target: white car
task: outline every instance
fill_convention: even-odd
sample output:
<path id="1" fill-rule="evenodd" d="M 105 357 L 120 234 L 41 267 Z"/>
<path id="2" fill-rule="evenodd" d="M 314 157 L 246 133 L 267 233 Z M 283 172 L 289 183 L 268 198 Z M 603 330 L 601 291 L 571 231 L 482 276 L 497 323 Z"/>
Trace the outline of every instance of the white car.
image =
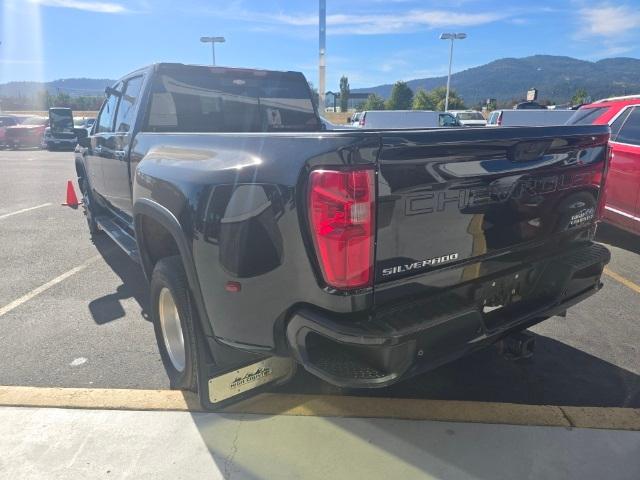
<path id="1" fill-rule="evenodd" d="M 73 122 L 74 120 L 74 127 L 77 128 L 84 128 L 89 132 L 95 121 L 95 118 L 89 117 L 90 118 L 84 117 L 74 117 Z"/>
<path id="2" fill-rule="evenodd" d="M 464 126 L 477 127 L 486 126 L 487 122 L 481 112 L 473 110 L 451 110 L 448 112 L 456 117 L 460 124 Z"/>
<path id="3" fill-rule="evenodd" d="M 353 127 L 358 127 L 361 119 L 364 113 L 365 112 L 357 112 L 353 114 L 353 116 L 348 120 L 348 124 L 352 126 Z"/>
<path id="4" fill-rule="evenodd" d="M 421 110 L 377 110 L 362 112 L 358 124 L 353 126 L 368 129 L 389 129 L 418 128 L 459 127 L 461 126 L 457 119 L 450 113 L 444 112 Z"/>

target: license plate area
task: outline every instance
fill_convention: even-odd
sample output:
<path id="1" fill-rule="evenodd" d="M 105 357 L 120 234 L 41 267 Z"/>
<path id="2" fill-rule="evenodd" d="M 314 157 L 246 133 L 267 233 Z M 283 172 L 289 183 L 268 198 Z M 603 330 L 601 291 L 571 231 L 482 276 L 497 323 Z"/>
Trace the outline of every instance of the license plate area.
<path id="1" fill-rule="evenodd" d="M 502 327 L 512 319 L 516 318 L 519 311 L 537 297 L 536 292 L 536 285 L 539 274 L 535 268 L 530 267 L 485 282 L 476 291 L 475 298 L 486 328 L 490 331 Z"/>

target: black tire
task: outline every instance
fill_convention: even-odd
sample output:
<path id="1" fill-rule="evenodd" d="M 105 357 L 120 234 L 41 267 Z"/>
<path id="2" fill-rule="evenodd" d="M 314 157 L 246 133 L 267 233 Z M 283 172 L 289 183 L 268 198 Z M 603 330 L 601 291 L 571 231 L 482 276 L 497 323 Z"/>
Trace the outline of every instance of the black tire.
<path id="1" fill-rule="evenodd" d="M 160 259 L 155 266 L 152 275 L 150 285 L 150 297 L 151 315 L 154 326 L 155 333 L 162 360 L 170 381 L 170 388 L 175 389 L 188 390 L 197 392 L 197 369 L 198 371 L 195 329 L 195 309 L 192 303 L 185 272 L 180 256 L 173 256 Z M 184 341 L 184 366 L 181 371 L 176 368 L 167 347 L 160 317 L 160 297 L 163 289 L 168 289 L 174 302 L 178 314 Z"/>
<path id="2" fill-rule="evenodd" d="M 82 196 L 82 206 L 87 222 L 90 233 L 92 237 L 102 232 L 96 221 L 95 217 L 98 212 L 99 208 L 95 202 L 92 194 L 91 189 L 85 174 L 79 178 L 79 183 Z"/>

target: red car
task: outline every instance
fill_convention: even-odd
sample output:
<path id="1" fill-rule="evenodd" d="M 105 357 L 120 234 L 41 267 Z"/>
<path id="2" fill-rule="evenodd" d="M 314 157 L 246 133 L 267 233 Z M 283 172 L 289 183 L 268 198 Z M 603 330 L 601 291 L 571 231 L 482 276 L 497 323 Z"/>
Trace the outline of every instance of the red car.
<path id="1" fill-rule="evenodd" d="M 3 144 L 9 148 L 32 147 L 41 147 L 45 130 L 49 122 L 47 118 L 34 116 L 28 118 L 18 125 L 6 127 Z"/>
<path id="2" fill-rule="evenodd" d="M 0 145 L 4 144 L 6 128 L 17 125 L 19 122 L 15 117 L 8 115 L 0 115 Z"/>
<path id="3" fill-rule="evenodd" d="M 605 188 L 605 205 L 603 213 L 603 218 L 605 222 L 640 235 L 640 95 L 634 96 L 616 97 L 600 100 L 591 104 L 583 106 L 569 119 L 568 124 L 609 124 L 611 128 L 611 138 L 610 143 L 612 150 L 611 160 Z"/>

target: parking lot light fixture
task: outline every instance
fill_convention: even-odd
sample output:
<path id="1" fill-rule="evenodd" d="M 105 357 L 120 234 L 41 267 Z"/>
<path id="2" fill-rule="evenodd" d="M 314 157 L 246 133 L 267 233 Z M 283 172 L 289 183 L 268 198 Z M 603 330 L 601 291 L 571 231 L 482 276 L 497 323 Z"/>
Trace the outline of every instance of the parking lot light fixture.
<path id="1" fill-rule="evenodd" d="M 449 96 L 450 88 L 450 83 L 452 63 L 453 50 L 454 40 L 462 40 L 467 37 L 467 33 L 442 33 L 439 38 L 442 40 L 451 40 L 450 49 L 450 53 L 448 73 L 447 80 L 446 92 L 445 103 L 445 111 L 448 111 Z"/>
<path id="2" fill-rule="evenodd" d="M 223 43 L 226 41 L 225 37 L 217 36 L 204 36 L 199 39 L 203 43 L 211 43 L 212 47 L 212 65 L 214 66 L 216 65 L 215 56 L 215 43 Z"/>

